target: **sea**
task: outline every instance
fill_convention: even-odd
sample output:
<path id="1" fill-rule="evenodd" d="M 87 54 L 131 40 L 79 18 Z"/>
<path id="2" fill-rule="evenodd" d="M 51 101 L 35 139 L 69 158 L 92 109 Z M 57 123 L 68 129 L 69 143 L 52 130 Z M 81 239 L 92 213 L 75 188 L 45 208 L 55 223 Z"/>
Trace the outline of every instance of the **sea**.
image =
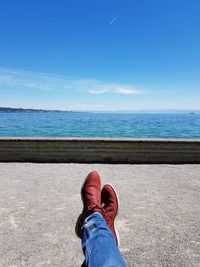
<path id="1" fill-rule="evenodd" d="M 98 138 L 96 137 L 127 138 L 194 138 L 200 138 L 200 113 L 175 114 L 167 113 L 169 114 L 131 113 L 120 113 L 88 112 L 23 112 L 25 113 L 17 112 L 0 112 L 0 136 L 3 137 L 87 137 Z"/>

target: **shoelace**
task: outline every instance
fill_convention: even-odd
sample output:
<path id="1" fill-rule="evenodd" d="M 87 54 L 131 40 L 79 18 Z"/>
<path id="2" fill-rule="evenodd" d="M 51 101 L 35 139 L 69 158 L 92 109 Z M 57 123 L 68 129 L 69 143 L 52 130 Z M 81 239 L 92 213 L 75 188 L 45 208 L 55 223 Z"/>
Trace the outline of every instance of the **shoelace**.
<path id="1" fill-rule="evenodd" d="M 94 210 L 94 208 L 98 209 L 100 211 L 108 225 L 111 225 L 112 223 L 112 218 L 113 217 L 109 216 L 109 212 L 108 211 L 110 210 L 106 210 L 105 205 L 103 202 L 101 205 L 99 205 L 95 203 L 91 203 L 93 204 L 89 205 L 87 209 L 90 211 Z"/>
<path id="2" fill-rule="evenodd" d="M 99 205 L 95 203 L 93 203 L 86 208 L 90 211 L 94 210 L 94 208 L 101 210 L 102 210 L 102 205 Z"/>

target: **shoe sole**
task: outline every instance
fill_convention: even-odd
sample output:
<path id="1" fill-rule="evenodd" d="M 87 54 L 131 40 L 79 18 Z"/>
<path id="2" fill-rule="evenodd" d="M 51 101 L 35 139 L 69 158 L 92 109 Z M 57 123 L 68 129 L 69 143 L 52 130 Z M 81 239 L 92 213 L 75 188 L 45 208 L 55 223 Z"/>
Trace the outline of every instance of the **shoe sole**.
<path id="1" fill-rule="evenodd" d="M 77 222 L 76 220 L 75 230 L 76 236 L 79 238 L 81 238 L 79 228 L 80 228 L 79 224 L 80 226 L 80 223 L 82 215 L 84 209 L 84 205 L 83 204 L 83 209 L 79 216 L 78 217 Z M 83 192 L 83 187 L 87 178 L 88 177 L 86 177 L 81 187 L 81 192 L 80 190 L 81 197 L 82 203 L 83 201 L 83 195 L 82 190 Z"/>
<path id="2" fill-rule="evenodd" d="M 114 186 L 108 183 L 103 186 L 107 185 L 111 186 L 111 187 L 113 190 L 116 196 L 117 202 L 117 212 L 115 218 L 116 219 L 117 215 L 118 217 L 119 211 L 119 206 L 120 206 L 119 202 L 119 198 L 116 190 L 115 187 L 112 187 Z M 120 247 L 120 239 L 119 232 L 116 226 L 115 225 L 115 220 L 114 221 L 114 228 L 117 239 L 117 246 Z"/>

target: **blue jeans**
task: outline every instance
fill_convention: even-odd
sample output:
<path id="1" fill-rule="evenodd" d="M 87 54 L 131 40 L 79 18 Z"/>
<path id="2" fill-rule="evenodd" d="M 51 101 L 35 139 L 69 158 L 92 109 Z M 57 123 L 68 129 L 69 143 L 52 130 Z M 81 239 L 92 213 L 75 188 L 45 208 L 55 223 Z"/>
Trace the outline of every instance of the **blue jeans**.
<path id="1" fill-rule="evenodd" d="M 82 266 L 95 267 L 126 267 L 124 262 L 117 246 L 116 247 L 116 242 L 112 233 L 109 229 L 102 215 L 98 212 L 95 212 L 86 218 L 84 223 L 82 227 L 82 248 L 85 256 L 85 260 Z"/>

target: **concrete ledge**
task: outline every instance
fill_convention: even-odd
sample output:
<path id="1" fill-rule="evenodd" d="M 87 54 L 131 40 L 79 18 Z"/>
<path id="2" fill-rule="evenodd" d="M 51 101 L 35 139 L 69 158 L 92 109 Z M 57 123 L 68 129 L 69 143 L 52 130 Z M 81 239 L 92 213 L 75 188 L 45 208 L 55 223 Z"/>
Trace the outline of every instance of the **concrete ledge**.
<path id="1" fill-rule="evenodd" d="M 82 163 L 160 163 L 200 163 L 200 139 L 189 140 L 185 139 L 123 139 L 101 138 L 96 139 L 80 138 L 0 138 L 0 161 L 3 162 L 61 162 Z"/>

